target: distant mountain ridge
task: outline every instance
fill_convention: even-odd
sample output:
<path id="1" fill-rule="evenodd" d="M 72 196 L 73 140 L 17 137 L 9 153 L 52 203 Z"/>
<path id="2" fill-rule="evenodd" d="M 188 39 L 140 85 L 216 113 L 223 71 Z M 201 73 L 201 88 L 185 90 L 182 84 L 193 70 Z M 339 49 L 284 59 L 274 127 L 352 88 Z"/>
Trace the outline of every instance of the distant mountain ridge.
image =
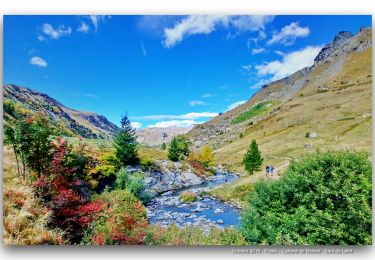
<path id="1" fill-rule="evenodd" d="M 53 98 L 44 93 L 20 86 L 10 84 L 8 85 L 4 85 L 3 91 L 4 101 L 9 100 L 13 102 L 22 104 L 26 109 L 34 113 L 38 112 L 58 122 L 63 127 L 71 131 L 75 135 L 79 135 L 85 138 L 110 138 L 117 131 L 118 127 L 103 116 L 92 112 L 85 112 L 72 109 L 65 106 Z M 4 119 L 9 116 L 4 111 Z"/>
<path id="2" fill-rule="evenodd" d="M 152 146 L 160 145 L 163 143 L 167 143 L 172 140 L 173 137 L 180 134 L 185 134 L 191 130 L 194 126 L 194 125 L 190 126 L 182 127 L 172 126 L 163 128 L 151 127 L 146 128 L 142 129 L 136 131 L 137 139 L 138 142 L 145 145 Z"/>

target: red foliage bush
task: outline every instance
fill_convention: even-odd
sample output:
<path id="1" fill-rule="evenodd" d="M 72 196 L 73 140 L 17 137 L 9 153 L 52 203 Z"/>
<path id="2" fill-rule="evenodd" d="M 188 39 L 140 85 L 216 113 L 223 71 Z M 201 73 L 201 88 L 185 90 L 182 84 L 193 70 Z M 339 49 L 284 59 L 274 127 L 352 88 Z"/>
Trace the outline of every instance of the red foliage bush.
<path id="1" fill-rule="evenodd" d="M 206 175 L 206 171 L 204 167 L 203 167 L 201 163 L 196 160 L 188 160 L 188 163 L 197 171 L 198 175 L 203 176 L 201 175 Z"/>
<path id="2" fill-rule="evenodd" d="M 100 199 L 106 201 L 106 208 L 97 212 L 96 219 L 89 228 L 89 231 L 83 241 L 88 244 L 101 245 L 138 245 L 145 244 L 150 235 L 147 234 L 148 222 L 145 209 L 140 201 L 132 194 L 124 190 L 117 190 L 110 192 L 105 192 L 100 195 Z"/>
<path id="3" fill-rule="evenodd" d="M 68 143 L 60 138 L 51 143 L 53 151 L 53 157 L 51 167 L 47 173 L 40 176 L 33 184 L 38 193 L 45 201 L 49 207 L 53 212 L 52 224 L 64 230 L 68 238 L 74 243 L 78 243 L 83 235 L 83 229 L 87 227 L 95 218 L 95 216 L 98 212 L 106 207 L 106 203 L 102 200 L 98 200 L 94 202 L 89 202 L 90 193 L 88 187 L 84 181 L 78 178 L 79 176 L 75 174 L 76 168 L 74 167 L 70 168 L 65 165 L 65 157 L 70 151 Z"/>

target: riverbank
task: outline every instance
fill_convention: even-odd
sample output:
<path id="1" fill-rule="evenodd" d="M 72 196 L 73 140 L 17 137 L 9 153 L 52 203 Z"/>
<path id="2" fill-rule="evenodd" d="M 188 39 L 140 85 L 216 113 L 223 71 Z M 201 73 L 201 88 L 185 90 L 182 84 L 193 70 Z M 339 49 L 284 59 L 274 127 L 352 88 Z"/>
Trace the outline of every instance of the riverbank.
<path id="1" fill-rule="evenodd" d="M 237 175 L 230 173 L 217 173 L 216 175 L 208 177 L 200 184 L 193 185 L 175 190 L 166 192 L 152 199 L 146 206 L 148 218 L 152 224 L 158 224 L 165 227 L 174 224 L 180 227 L 193 226 L 197 226 L 206 231 L 213 227 L 223 228 L 228 227 L 239 227 L 240 223 L 240 209 L 234 204 L 227 202 L 225 202 L 212 196 L 208 195 L 211 189 L 220 185 L 226 185 L 233 182 L 238 179 Z M 189 191 L 197 195 L 197 200 L 190 203 L 183 202 L 181 199 L 181 194 L 185 191 Z"/>

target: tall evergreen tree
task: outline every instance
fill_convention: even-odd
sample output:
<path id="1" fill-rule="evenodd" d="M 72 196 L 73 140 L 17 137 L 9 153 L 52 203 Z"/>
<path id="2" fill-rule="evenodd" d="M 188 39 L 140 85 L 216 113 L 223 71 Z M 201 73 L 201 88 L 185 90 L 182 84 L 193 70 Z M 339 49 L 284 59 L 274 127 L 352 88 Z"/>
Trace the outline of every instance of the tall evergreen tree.
<path id="1" fill-rule="evenodd" d="M 255 170 L 259 170 L 263 162 L 263 158 L 261 157 L 261 153 L 258 148 L 258 146 L 255 140 L 253 139 L 251 143 L 249 148 L 244 156 L 243 161 L 243 162 L 245 169 L 250 173 L 248 174 L 253 174 Z"/>
<path id="2" fill-rule="evenodd" d="M 178 141 L 176 137 L 174 137 L 171 142 L 168 152 L 168 157 L 171 161 L 175 161 L 175 162 L 179 160 L 181 156 L 181 152 L 180 150 Z"/>
<path id="3" fill-rule="evenodd" d="M 135 165 L 139 163 L 139 160 L 137 152 L 137 148 L 138 144 L 136 140 L 135 129 L 132 127 L 127 115 L 127 114 L 121 118 L 121 127 L 115 135 L 114 140 L 114 146 L 116 150 L 116 156 L 119 162 L 120 162 L 120 166 Z"/>

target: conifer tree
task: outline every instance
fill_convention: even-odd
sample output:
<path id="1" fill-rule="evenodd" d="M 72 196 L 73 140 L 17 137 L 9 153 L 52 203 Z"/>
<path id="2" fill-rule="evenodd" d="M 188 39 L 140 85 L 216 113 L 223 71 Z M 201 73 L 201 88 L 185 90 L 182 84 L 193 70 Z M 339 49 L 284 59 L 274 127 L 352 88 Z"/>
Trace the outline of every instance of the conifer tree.
<path id="1" fill-rule="evenodd" d="M 137 152 L 137 148 L 138 144 L 136 140 L 135 129 L 132 127 L 127 115 L 124 115 L 121 120 L 121 127 L 115 135 L 114 140 L 114 146 L 116 150 L 116 156 L 119 162 L 120 162 L 120 166 L 135 165 L 139 163 L 139 160 Z"/>
<path id="2" fill-rule="evenodd" d="M 261 153 L 258 148 L 258 146 L 255 140 L 253 139 L 251 143 L 249 148 L 244 156 L 243 160 L 243 164 L 245 168 L 249 173 L 249 174 L 253 174 L 255 172 L 253 171 L 259 170 L 263 162 L 263 158 L 261 157 Z"/>
<path id="3" fill-rule="evenodd" d="M 179 160 L 181 156 L 181 150 L 180 152 L 178 141 L 176 137 L 174 137 L 171 142 L 168 152 L 168 157 L 170 160 L 175 162 Z"/>

